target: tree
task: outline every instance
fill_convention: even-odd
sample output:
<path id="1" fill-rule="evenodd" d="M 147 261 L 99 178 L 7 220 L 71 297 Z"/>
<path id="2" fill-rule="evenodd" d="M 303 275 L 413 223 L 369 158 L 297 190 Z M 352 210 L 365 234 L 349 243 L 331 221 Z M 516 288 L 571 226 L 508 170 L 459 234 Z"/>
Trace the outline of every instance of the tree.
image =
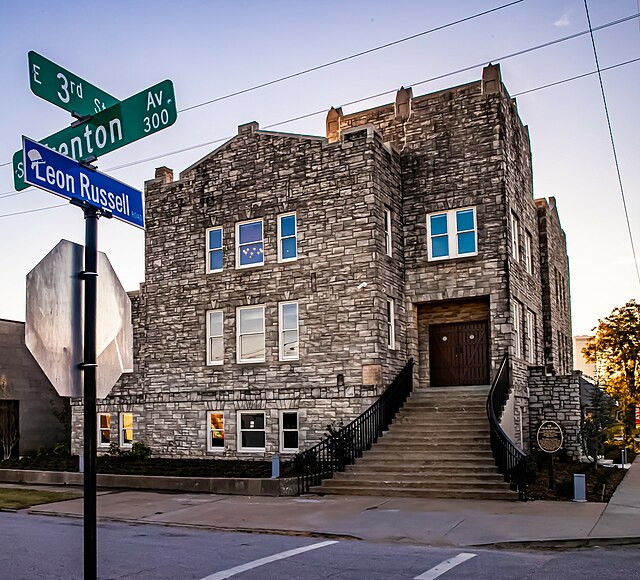
<path id="1" fill-rule="evenodd" d="M 592 458 L 593 464 L 597 469 L 597 462 L 599 454 L 604 454 L 605 445 L 608 439 L 610 439 L 612 430 L 618 423 L 615 418 L 615 405 L 614 400 L 599 387 L 595 387 L 590 398 L 590 407 L 583 418 L 581 425 L 581 440 L 583 449 L 586 455 Z"/>
<path id="2" fill-rule="evenodd" d="M 20 437 L 19 433 L 18 418 L 18 407 L 16 401 L 6 401 L 0 400 L 0 460 L 5 460 L 9 459 L 15 446 L 18 442 Z"/>
<path id="3" fill-rule="evenodd" d="M 622 415 L 625 444 L 631 444 L 635 427 L 635 406 L 640 404 L 640 305 L 631 300 L 621 307 L 615 308 L 610 315 L 600 321 L 595 329 L 595 335 L 588 340 L 582 351 L 587 361 L 596 365 L 596 379 L 598 384 L 617 401 Z"/>

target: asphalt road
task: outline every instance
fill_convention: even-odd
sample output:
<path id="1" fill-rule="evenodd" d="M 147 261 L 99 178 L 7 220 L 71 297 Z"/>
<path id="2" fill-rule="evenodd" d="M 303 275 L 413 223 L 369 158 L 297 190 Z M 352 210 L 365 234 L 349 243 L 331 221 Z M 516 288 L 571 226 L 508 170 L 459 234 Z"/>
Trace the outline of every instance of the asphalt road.
<path id="1" fill-rule="evenodd" d="M 640 547 L 596 548 L 557 552 L 515 552 L 492 550 L 434 548 L 399 544 L 376 544 L 358 541 L 258 534 L 216 532 L 186 528 L 104 522 L 98 528 L 98 576 L 102 579 L 194 579 L 218 580 L 232 578 L 247 580 L 292 579 L 381 579 L 410 578 L 423 580 L 452 579 L 530 580 L 594 578 L 601 580 L 640 579 Z M 82 579 L 82 520 L 30 515 L 26 513 L 0 512 L 0 580 L 66 579 Z"/>

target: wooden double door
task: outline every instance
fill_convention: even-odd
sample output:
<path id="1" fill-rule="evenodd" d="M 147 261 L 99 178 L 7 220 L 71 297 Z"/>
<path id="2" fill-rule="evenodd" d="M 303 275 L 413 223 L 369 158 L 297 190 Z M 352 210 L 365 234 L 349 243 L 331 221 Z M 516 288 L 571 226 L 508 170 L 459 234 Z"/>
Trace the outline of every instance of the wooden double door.
<path id="1" fill-rule="evenodd" d="M 489 384 L 489 356 L 488 323 L 485 321 L 429 325 L 429 349 L 430 383 L 432 387 L 481 385 Z"/>

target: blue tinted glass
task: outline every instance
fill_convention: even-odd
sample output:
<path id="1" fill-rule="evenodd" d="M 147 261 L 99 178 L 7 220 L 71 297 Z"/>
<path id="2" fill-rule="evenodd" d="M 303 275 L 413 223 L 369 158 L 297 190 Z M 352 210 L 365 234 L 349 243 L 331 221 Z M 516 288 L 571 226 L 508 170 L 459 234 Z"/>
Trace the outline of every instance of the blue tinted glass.
<path id="1" fill-rule="evenodd" d="M 296 242 L 296 238 L 286 238 L 281 241 L 282 245 L 282 254 L 281 258 L 286 259 L 295 258 L 297 255 Z"/>
<path id="2" fill-rule="evenodd" d="M 223 257 L 222 250 L 216 250 L 209 253 L 210 258 L 210 267 L 209 265 L 210 270 L 221 270 L 223 267 Z"/>
<path id="3" fill-rule="evenodd" d="M 250 222 L 252 223 L 243 224 L 239 226 L 239 243 L 244 244 L 258 241 L 262 241 L 262 221 Z"/>
<path id="4" fill-rule="evenodd" d="M 263 246 L 262 242 L 255 244 L 250 244 L 240 247 L 240 264 L 243 265 L 258 264 L 263 262 Z"/>
<path id="5" fill-rule="evenodd" d="M 222 229 L 220 228 L 218 229 L 214 229 L 209 232 L 209 249 L 214 249 L 222 247 Z"/>
<path id="6" fill-rule="evenodd" d="M 295 215 L 291 215 L 280 218 L 280 233 L 281 237 L 294 236 L 296 233 Z"/>
<path id="7" fill-rule="evenodd" d="M 458 254 L 474 253 L 476 251 L 475 232 L 471 231 L 466 233 L 458 234 Z"/>
<path id="8" fill-rule="evenodd" d="M 473 217 L 474 211 L 472 210 L 464 210 L 456 213 L 457 227 L 457 232 L 464 231 L 474 230 L 474 221 Z"/>
<path id="9" fill-rule="evenodd" d="M 441 235 L 447 233 L 447 217 L 444 213 L 440 215 L 432 216 L 430 218 L 430 223 L 431 235 Z"/>
<path id="10" fill-rule="evenodd" d="M 432 238 L 432 256 L 434 258 L 447 256 L 449 255 L 448 242 L 448 238 L 449 237 L 445 236 L 440 237 Z"/>

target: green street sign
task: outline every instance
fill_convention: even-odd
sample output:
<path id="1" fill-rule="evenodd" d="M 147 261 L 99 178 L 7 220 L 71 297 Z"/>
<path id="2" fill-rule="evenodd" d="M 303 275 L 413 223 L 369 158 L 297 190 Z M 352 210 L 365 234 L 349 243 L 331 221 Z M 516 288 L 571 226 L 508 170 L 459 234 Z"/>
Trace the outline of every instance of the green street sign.
<path id="1" fill-rule="evenodd" d="M 35 52 L 31 50 L 28 55 L 30 87 L 35 95 L 71 113 L 76 113 L 81 116 L 92 115 L 118 103 L 119 100 Z"/>
<path id="2" fill-rule="evenodd" d="M 40 141 L 44 145 L 78 161 L 94 156 L 98 157 L 166 128 L 176 121 L 177 113 L 173 83 L 169 80 L 165 80 L 94 115 L 86 122 L 62 130 Z M 14 183 L 15 189 L 19 191 L 29 186 L 24 181 L 23 153 L 21 149 L 13 155 Z"/>

